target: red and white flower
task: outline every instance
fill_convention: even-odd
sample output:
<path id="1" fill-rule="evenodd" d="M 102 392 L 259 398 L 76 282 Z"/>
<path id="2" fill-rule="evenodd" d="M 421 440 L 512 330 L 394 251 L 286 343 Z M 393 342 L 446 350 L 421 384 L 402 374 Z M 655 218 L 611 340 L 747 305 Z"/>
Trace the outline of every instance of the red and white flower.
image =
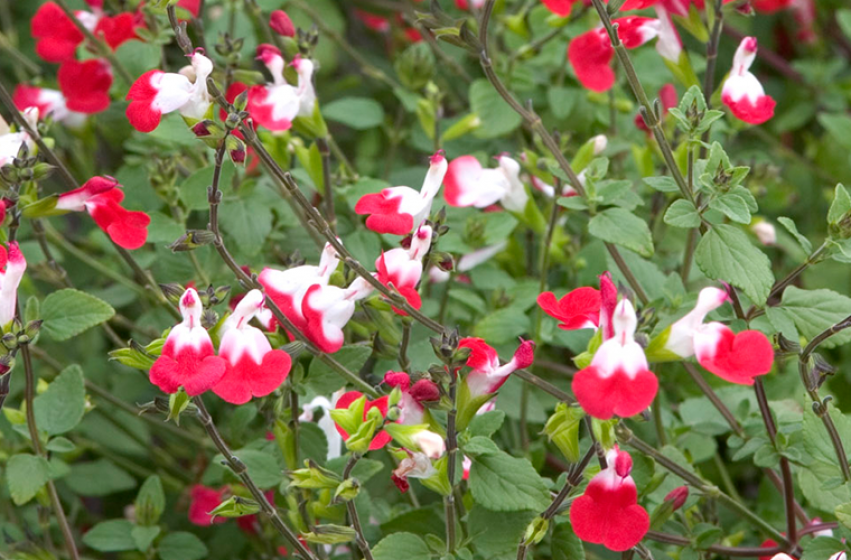
<path id="1" fill-rule="evenodd" d="M 605 420 L 615 415 L 626 417 L 635 415 L 646 409 L 652 402 L 658 389 L 658 380 L 650 370 L 643 349 L 633 338 L 638 323 L 635 312 L 630 300 L 624 299 L 616 306 L 612 319 L 613 337 L 606 340 L 600 345 L 590 365 L 578 372 L 574 377 L 572 384 L 573 391 L 585 412 L 594 417 Z"/>
<path id="2" fill-rule="evenodd" d="M 297 88 L 287 83 L 284 77 L 285 62 L 278 48 L 272 45 L 262 44 L 257 47 L 257 58 L 262 61 L 269 71 L 273 79 L 271 84 L 257 85 L 250 87 L 247 109 L 256 123 L 272 131 L 284 131 L 290 128 L 300 109 L 300 102 Z"/>
<path id="3" fill-rule="evenodd" d="M 727 326 L 719 322 L 702 323 L 707 314 L 724 303 L 728 298 L 726 293 L 716 288 L 705 288 L 700 293 L 697 304 L 693 310 L 670 327 L 664 348 L 683 358 L 694 355 L 699 363 L 707 370 L 729 382 L 744 385 L 752 385 L 755 377 L 769 372 L 773 366 L 774 354 L 773 346 L 767 337 L 759 331 L 749 330 L 735 333 Z"/>
<path id="4" fill-rule="evenodd" d="M 87 115 L 68 109 L 65 97 L 61 91 L 20 84 L 14 89 L 13 100 L 17 108 L 22 111 L 29 107 L 37 107 L 39 118 L 45 118 L 50 115 L 55 122 L 59 122 L 73 128 L 79 128 L 85 121 Z"/>
<path id="5" fill-rule="evenodd" d="M 773 98 L 765 94 L 765 90 L 757 78 L 748 70 L 755 60 L 757 49 L 757 39 L 753 37 L 745 37 L 740 44 L 734 56 L 733 65 L 730 73 L 722 88 L 722 102 L 729 107 L 734 116 L 743 121 L 752 124 L 761 124 L 773 117 L 776 104 Z"/>
<path id="6" fill-rule="evenodd" d="M 121 206 L 124 194 L 119 183 L 111 177 L 93 177 L 81 187 L 58 196 L 55 208 L 61 211 L 88 212 L 100 228 L 118 245 L 126 249 L 137 249 L 147 241 L 147 229 L 151 218 L 144 212 L 127 210 Z"/>
<path id="7" fill-rule="evenodd" d="M 365 420 L 369 411 L 373 408 L 377 408 L 383 417 L 387 416 L 389 396 L 384 396 L 372 401 L 367 398 L 364 409 L 363 419 Z M 335 409 L 348 409 L 350 405 L 364 395 L 357 391 L 349 391 L 342 395 L 337 401 Z M 390 442 L 392 438 L 389 433 L 382 429 L 375 434 L 369 446 L 369 450 L 375 450 L 380 449 Z M 344 440 L 348 440 L 349 434 L 338 425 L 335 426 L 337 430 Z"/>
<path id="8" fill-rule="evenodd" d="M 291 364 L 291 357 L 283 350 L 273 350 L 269 341 L 261 330 L 248 323 L 264 307 L 265 297 L 259 290 L 254 289 L 247 293 L 224 323 L 219 348 L 219 354 L 227 363 L 225 374 L 213 388 L 213 392 L 226 401 L 233 404 L 243 404 L 250 401 L 252 397 L 263 397 L 275 391 L 285 380 L 290 370 Z"/>
<path id="9" fill-rule="evenodd" d="M 128 119 L 134 128 L 142 132 L 151 132 L 159 125 L 162 115 L 178 110 L 185 119 L 192 121 L 202 120 L 207 116 L 212 101 L 207 89 L 206 81 L 213 69 L 213 62 L 204 55 L 203 49 L 198 48 L 191 56 L 191 68 L 184 69 L 181 73 L 166 73 L 157 69 L 146 72 L 131 86 L 126 99 L 131 101 L 126 111 Z"/>
<path id="10" fill-rule="evenodd" d="M 423 272 L 423 259 L 428 252 L 432 239 L 432 227 L 427 225 L 421 225 L 412 237 L 410 247 L 406 249 L 401 247 L 382 253 L 375 263 L 376 271 L 375 277 L 383 284 L 388 287 L 392 286 L 416 309 L 421 309 L 422 302 L 417 288 Z M 406 315 L 406 313 L 394 306 L 394 311 L 399 314 Z M 364 284 L 364 289 L 372 290 L 370 285 Z"/>
<path id="11" fill-rule="evenodd" d="M 341 456 L 341 450 L 342 438 L 340 434 L 336 429 L 336 425 L 328 412 L 335 408 L 339 398 L 345 393 L 342 389 L 332 394 L 330 399 L 323 396 L 318 396 L 302 407 L 302 413 L 299 417 L 299 421 L 314 421 L 316 411 L 321 410 L 323 414 L 317 422 L 318 427 L 322 430 L 325 435 L 328 444 L 327 461 Z"/>
<path id="12" fill-rule="evenodd" d="M 296 92 L 299 100 L 299 107 L 298 116 L 305 117 L 309 117 L 313 115 L 316 99 L 316 95 L 312 79 L 315 68 L 313 61 L 300 55 L 296 55 L 290 64 L 296 71 L 298 78 L 298 83 Z"/>
<path id="13" fill-rule="evenodd" d="M 646 510 L 637 503 L 637 490 L 634 480 L 630 475 L 632 468 L 632 460 L 629 454 L 615 447 L 606 454 L 607 467 L 594 476 L 588 484 L 583 495 L 575 499 L 570 508 L 570 521 L 575 534 L 583 541 L 596 544 L 601 544 L 612 551 L 625 551 L 637 545 L 650 528 L 650 517 Z"/>
<path id="14" fill-rule="evenodd" d="M 109 91 L 113 81 L 112 69 L 107 61 L 103 59 L 90 59 L 82 62 L 74 61 L 68 61 L 62 64 L 58 70 L 57 79 L 68 109 L 79 113 L 90 114 L 101 112 L 109 108 L 110 100 Z"/>
<path id="15" fill-rule="evenodd" d="M 434 382 L 428 379 L 420 379 L 412 385 L 409 374 L 402 372 L 394 372 L 390 371 L 385 374 L 384 383 L 391 387 L 398 387 L 401 393 L 401 397 L 398 404 L 400 415 L 397 422 L 406 425 L 416 425 L 428 422 L 427 411 L 422 403 L 438 401 L 440 397 L 440 390 Z"/>
<path id="16" fill-rule="evenodd" d="M 500 366 L 498 353 L 481 338 L 470 337 L 462 339 L 459 344 L 459 348 L 469 348 L 471 352 L 466 362 L 467 366 L 471 368 L 464 381 L 472 398 L 494 393 L 506 382 L 510 374 L 519 369 L 526 368 L 534 362 L 534 341 L 522 340 L 510 361 Z"/>
<path id="17" fill-rule="evenodd" d="M 568 46 L 567 56 L 580 82 L 585 88 L 598 92 L 605 92 L 615 84 L 615 74 L 610 65 L 615 53 L 605 28 L 597 28 L 589 31 L 573 39 Z M 613 20 L 613 23 L 618 25 L 618 36 L 626 49 L 636 48 L 650 41 L 658 36 L 660 28 L 660 20 L 639 16 L 628 16 Z"/>
<path id="18" fill-rule="evenodd" d="M 428 218 L 433 200 L 438 192 L 446 174 L 448 166 L 442 150 L 430 157 L 430 165 L 420 192 L 406 186 L 399 186 L 384 189 L 378 193 L 366 194 L 359 199 L 355 207 L 355 212 L 360 215 L 367 215 L 366 225 L 372 232 L 400 235 L 406 235 Z"/>
<path id="19" fill-rule="evenodd" d="M 301 307 L 302 314 L 305 320 L 305 327 L 302 333 L 322 351 L 328 353 L 337 352 L 343 345 L 345 336 L 342 330 L 354 314 L 355 302 L 369 293 L 358 286 L 343 288 L 331 285 L 313 284 L 305 292 Z"/>
<path id="20" fill-rule="evenodd" d="M 590 328 L 595 330 L 599 325 L 601 300 L 599 291 L 591 287 L 581 287 L 569 292 L 557 300 L 553 292 L 545 292 L 540 294 L 537 299 L 537 303 L 546 313 L 560 322 L 559 327 L 564 330 L 573 330 Z"/>
<path id="21" fill-rule="evenodd" d="M 9 126 L 0 115 L 0 167 L 11 163 L 17 157 L 22 145 L 25 143 L 29 151 L 31 155 L 35 146 L 34 140 L 30 136 L 25 130 L 19 130 L 12 133 Z M 36 107 L 29 107 L 21 111 L 24 119 L 31 127 L 35 128 L 39 117 L 39 109 Z"/>
<path id="22" fill-rule="evenodd" d="M 521 169 L 519 163 L 505 154 L 496 157 L 500 166 L 494 169 L 485 169 L 473 155 L 467 155 L 456 158 L 450 163 L 444 180 L 445 186 L 444 197 L 449 205 L 459 207 L 473 206 L 477 208 L 484 208 L 499 202 L 508 210 L 522 213 L 528 199 L 525 187 L 519 177 Z"/>
<path id="23" fill-rule="evenodd" d="M 222 378 L 227 368 L 227 362 L 220 357 L 216 356 L 212 341 L 207 331 L 201 324 L 201 318 L 203 311 L 201 300 L 196 290 L 189 287 L 180 298 L 179 307 L 183 319 L 181 323 L 173 327 L 169 333 L 160 355 L 151 368 L 150 373 L 150 381 L 166 393 L 175 393 L 182 386 L 189 396 L 199 395 L 213 388 Z"/>
<path id="24" fill-rule="evenodd" d="M 6 326 L 14 320 L 16 314 L 17 298 L 17 290 L 26 269 L 27 263 L 16 241 L 9 243 L 8 250 L 0 244 L 0 327 Z"/>
<path id="25" fill-rule="evenodd" d="M 439 473 L 433 465 L 431 460 L 426 453 L 408 451 L 408 457 L 401 460 L 398 467 L 392 471 L 391 480 L 403 494 L 411 488 L 407 478 L 427 479 Z M 441 442 L 444 440 L 435 434 L 435 435 Z"/>

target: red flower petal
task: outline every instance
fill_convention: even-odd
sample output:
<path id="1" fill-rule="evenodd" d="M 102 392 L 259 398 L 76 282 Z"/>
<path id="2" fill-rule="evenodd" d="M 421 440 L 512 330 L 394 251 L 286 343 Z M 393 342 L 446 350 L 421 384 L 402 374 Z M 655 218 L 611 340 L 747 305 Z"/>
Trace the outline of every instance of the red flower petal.
<path id="1" fill-rule="evenodd" d="M 248 402 L 254 397 L 262 397 L 268 395 L 274 391 L 285 381 L 291 368 L 291 358 L 284 350 L 273 350 L 266 353 L 259 364 L 253 360 L 248 352 L 244 352 L 236 364 L 227 363 L 227 368 L 223 377 L 213 388 L 213 392 L 227 402 L 234 404 L 243 404 Z"/>
<path id="2" fill-rule="evenodd" d="M 466 365 L 474 370 L 478 370 L 489 369 L 494 362 L 498 363 L 498 355 L 495 349 L 486 343 L 482 338 L 468 337 L 460 340 L 458 348 L 469 348 L 471 352 L 467 360 Z"/>
<path id="3" fill-rule="evenodd" d="M 772 344 L 764 334 L 758 331 L 750 330 L 735 334 L 727 326 L 719 325 L 717 332 L 721 335 L 715 346 L 714 350 L 696 347 L 696 356 L 700 364 L 709 371 L 727 381 L 738 384 L 750 385 L 754 383 L 754 377 L 768 373 L 772 367 L 774 359 L 774 350 Z"/>
<path id="4" fill-rule="evenodd" d="M 638 414 L 651 405 L 658 389 L 658 379 L 650 370 L 639 370 L 632 379 L 621 367 L 611 375 L 603 376 L 598 368 L 592 365 L 576 373 L 571 386 L 579 403 L 585 412 L 596 418 L 606 420 L 615 415 L 626 418 Z"/>
<path id="5" fill-rule="evenodd" d="M 366 226 L 371 230 L 378 233 L 385 233 L 399 235 L 405 235 L 413 229 L 413 215 L 398 212 L 402 201 L 401 196 L 390 196 L 386 189 L 378 193 L 366 194 L 359 199 L 355 206 L 355 212 L 360 215 L 370 214 L 366 221 Z"/>
<path id="6" fill-rule="evenodd" d="M 569 60 L 580 83 L 586 88 L 596 92 L 605 92 L 613 86 L 615 81 L 615 75 L 610 65 L 611 61 L 614 56 L 614 51 L 604 30 L 594 29 L 576 37 L 569 43 L 567 54 Z"/>
<path id="7" fill-rule="evenodd" d="M 726 95 L 722 95 L 722 102 L 729 107 L 734 116 L 747 123 L 757 125 L 765 122 L 773 117 L 776 104 L 775 100 L 767 95 L 763 95 L 757 98 L 755 103 L 747 96 L 743 96 L 737 102 L 732 96 Z"/>
<path id="8" fill-rule="evenodd" d="M 601 544 L 614 551 L 625 551 L 638 544 L 649 529 L 650 519 L 646 510 L 637 504 L 636 489 L 634 483 L 627 482 L 620 484 L 615 488 L 607 488 L 604 483 L 592 480 L 583 495 L 575 499 L 570 508 L 570 519 L 573 530 L 581 540 L 596 544 Z"/>
<path id="9" fill-rule="evenodd" d="M 228 520 L 223 517 L 212 518 L 208 513 L 212 511 L 223 502 L 227 493 L 227 488 L 216 489 L 200 485 L 194 485 L 191 491 L 191 500 L 188 512 L 188 517 L 190 522 L 196 525 L 203 526 L 208 526 L 214 523 L 223 523 Z"/>
<path id="10" fill-rule="evenodd" d="M 135 28 L 136 26 L 136 19 L 133 13 L 122 13 L 113 17 L 107 16 L 101 16 L 94 31 L 95 36 L 102 36 L 104 40 L 113 50 L 117 49 L 120 45 L 129 40 L 138 38 Z"/>
<path id="11" fill-rule="evenodd" d="M 140 132 L 150 132 L 157 128 L 160 122 L 162 114 L 160 110 L 154 108 L 153 103 L 158 91 L 151 83 L 153 77 L 163 72 L 155 69 L 145 73 L 136 80 L 129 90 L 126 99 L 131 101 L 126 110 L 126 114 L 131 125 Z"/>
<path id="12" fill-rule="evenodd" d="M 90 114 L 106 110 L 110 103 L 109 90 L 112 84 L 113 78 L 109 64 L 99 59 L 91 59 L 83 62 L 71 61 L 64 62 L 60 67 L 57 76 L 60 88 L 66 99 L 66 104 L 69 110 Z"/>
<path id="13" fill-rule="evenodd" d="M 560 17 L 565 17 L 569 16 L 572 10 L 572 5 L 574 0 L 541 0 L 550 12 Z"/>
<path id="14" fill-rule="evenodd" d="M 74 58 L 79 44 L 84 40 L 84 36 L 58 5 L 53 2 L 47 2 L 40 7 L 30 22 L 32 35 L 36 42 L 36 53 L 47 62 L 58 63 Z"/>
<path id="15" fill-rule="evenodd" d="M 599 325 L 599 320 L 601 304 L 601 292 L 591 287 L 581 287 L 570 292 L 557 301 L 553 292 L 546 292 L 539 295 L 536 302 L 547 314 L 561 322 L 559 327 L 565 330 L 574 330 L 588 327 L 589 322 L 595 326 Z"/>

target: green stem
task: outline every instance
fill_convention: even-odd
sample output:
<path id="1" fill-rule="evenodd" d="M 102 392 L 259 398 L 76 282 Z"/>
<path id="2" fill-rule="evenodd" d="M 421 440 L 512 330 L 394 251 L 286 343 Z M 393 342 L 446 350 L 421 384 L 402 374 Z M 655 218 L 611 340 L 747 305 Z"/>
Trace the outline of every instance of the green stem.
<path id="1" fill-rule="evenodd" d="M 374 560 L 372 552 L 364 533 L 360 518 L 354 500 L 346 500 L 347 511 L 353 527 L 356 533 L 356 542 L 362 553 L 365 560 Z M 360 457 L 359 455 L 353 453 L 346 465 L 344 469 L 343 476 L 344 480 L 348 480 L 353 469 Z"/>

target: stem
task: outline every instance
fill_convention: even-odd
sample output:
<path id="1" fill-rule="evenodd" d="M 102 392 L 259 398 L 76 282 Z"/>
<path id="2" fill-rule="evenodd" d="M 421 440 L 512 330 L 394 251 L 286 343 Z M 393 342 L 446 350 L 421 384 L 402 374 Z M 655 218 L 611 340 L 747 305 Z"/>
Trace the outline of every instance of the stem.
<path id="1" fill-rule="evenodd" d="M 366 560 L 374 560 L 369 544 L 365 537 L 354 500 L 348 500 L 346 503 L 348 513 L 357 536 L 356 541 L 365 559 Z M 358 454 L 352 454 L 344 469 L 343 476 L 344 480 L 348 480 L 355 465 L 360 457 Z"/>
<path id="2" fill-rule="evenodd" d="M 811 253 L 804 262 L 791 271 L 788 275 L 776 283 L 770 292 L 767 301 L 782 295 L 782 293 L 786 287 L 808 268 L 814 264 L 820 262 L 822 255 L 828 246 L 826 241 Z"/>
<path id="3" fill-rule="evenodd" d="M 727 422 L 731 428 L 739 437 L 746 438 L 746 433 L 733 414 L 711 387 L 692 364 L 687 362 L 683 362 L 683 366 L 704 394 Z"/>
<path id="4" fill-rule="evenodd" d="M 26 420 L 33 448 L 37 456 L 47 460 L 47 455 L 42 447 L 36 421 L 34 409 L 35 385 L 35 377 L 28 343 L 20 344 L 20 352 L 23 358 L 25 374 L 25 386 Z M 79 560 L 79 556 L 72 531 L 70 527 L 54 484 L 52 480 L 48 480 L 46 484 L 52 506 L 63 536 L 69 556 L 74 560 Z"/>
<path id="5" fill-rule="evenodd" d="M 326 138 L 317 138 L 316 143 L 321 157 L 323 178 L 325 210 L 327 217 L 328 224 L 332 231 L 336 233 L 336 217 L 334 205 L 333 188 L 331 179 L 330 156 L 330 150 L 328 142 Z"/>
<path id="6" fill-rule="evenodd" d="M 783 479 L 783 484 L 787 526 L 787 536 L 792 543 L 797 543 L 797 531 L 794 505 L 795 503 L 793 482 L 791 470 L 788 459 L 781 454 L 780 460 L 781 472 Z M 757 376 L 754 386 L 756 396 L 771 444 L 776 446 L 776 439 L 777 429 L 771 413 L 762 379 Z"/>
<path id="7" fill-rule="evenodd" d="M 121 62 L 115 55 L 111 48 L 102 40 L 98 38 L 86 27 L 78 19 L 73 11 L 69 8 L 64 0 L 55 0 L 57 4 L 77 28 L 97 50 L 99 55 L 107 59 L 116 70 L 129 87 L 134 82 L 133 78 Z"/>
<path id="8" fill-rule="evenodd" d="M 740 557 L 753 557 L 770 556 L 782 552 L 786 549 L 779 545 L 771 548 L 757 547 L 731 547 L 716 545 L 710 545 L 705 551 L 717 553 L 723 556 Z M 646 533 L 645 537 L 654 541 L 677 545 L 684 547 L 689 547 L 694 544 L 688 538 L 677 535 L 650 530 Z"/>
<path id="9" fill-rule="evenodd" d="M 206 408 L 202 396 L 194 396 L 192 402 L 196 405 L 198 418 L 216 447 L 223 456 L 230 469 L 238 476 L 263 511 L 270 519 L 273 525 L 278 531 L 303 558 L 309 560 L 317 560 L 312 552 L 301 542 L 296 534 L 287 526 L 279 515 L 277 510 L 267 499 L 262 490 L 258 487 L 249 474 L 247 466 L 237 457 L 233 453 L 219 432 L 212 418 Z"/>
<path id="10" fill-rule="evenodd" d="M 446 445 L 448 461 L 448 479 L 452 490 L 444 499 L 446 532 L 447 538 L 447 554 L 454 554 L 456 547 L 456 516 L 454 491 L 456 483 L 457 443 L 456 421 L 457 409 L 457 376 L 449 371 L 449 397 L 452 403 L 452 407 L 447 414 L 447 428 Z"/>
<path id="11" fill-rule="evenodd" d="M 714 4 L 714 22 L 710 37 L 706 45 L 706 69 L 704 77 L 704 96 L 708 107 L 710 107 L 710 100 L 712 96 L 714 88 L 714 78 L 717 61 L 718 47 L 723 26 L 723 19 L 722 0 L 716 0 Z M 708 130 L 704 137 L 708 139 Z"/>
<path id="12" fill-rule="evenodd" d="M 408 348 L 410 343 L 412 327 L 412 323 L 409 319 L 403 318 L 403 330 L 401 343 L 399 352 L 398 361 L 403 372 L 410 372 L 411 368 L 411 363 L 408 354 Z"/>

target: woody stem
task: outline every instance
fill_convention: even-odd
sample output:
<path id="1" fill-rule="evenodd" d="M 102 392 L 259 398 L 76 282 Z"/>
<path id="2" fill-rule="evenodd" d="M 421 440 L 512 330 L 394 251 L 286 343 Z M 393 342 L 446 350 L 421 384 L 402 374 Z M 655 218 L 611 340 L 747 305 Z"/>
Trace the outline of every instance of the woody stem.
<path id="1" fill-rule="evenodd" d="M 457 443 L 456 418 L 457 414 L 457 375 L 449 368 L 445 368 L 449 374 L 449 397 L 453 407 L 447 412 L 447 432 L 446 443 L 448 462 L 447 473 L 451 491 L 444 497 L 445 517 L 447 541 L 447 554 L 453 554 L 456 549 L 456 516 L 454 491 L 456 483 Z"/>
<path id="2" fill-rule="evenodd" d="M 234 454 L 222 437 L 206 407 L 201 396 L 194 396 L 192 402 L 196 405 L 198 418 L 218 450 L 223 456 L 230 469 L 239 477 L 243 484 L 249 491 L 262 510 L 270 519 L 273 525 L 278 531 L 299 553 L 305 560 L 317 560 L 314 554 L 300 541 L 298 537 L 285 523 L 278 513 L 277 509 L 267 499 L 264 493 L 256 484 L 249 474 L 247 466 Z"/>
<path id="3" fill-rule="evenodd" d="M 353 498 L 346 501 L 346 508 L 353 527 L 356 533 L 356 542 L 362 553 L 365 560 L 374 560 L 373 554 L 364 534 L 359 515 Z M 352 471 L 360 457 L 358 453 L 353 453 L 346 465 L 344 469 L 343 476 L 344 481 L 349 479 Z"/>

